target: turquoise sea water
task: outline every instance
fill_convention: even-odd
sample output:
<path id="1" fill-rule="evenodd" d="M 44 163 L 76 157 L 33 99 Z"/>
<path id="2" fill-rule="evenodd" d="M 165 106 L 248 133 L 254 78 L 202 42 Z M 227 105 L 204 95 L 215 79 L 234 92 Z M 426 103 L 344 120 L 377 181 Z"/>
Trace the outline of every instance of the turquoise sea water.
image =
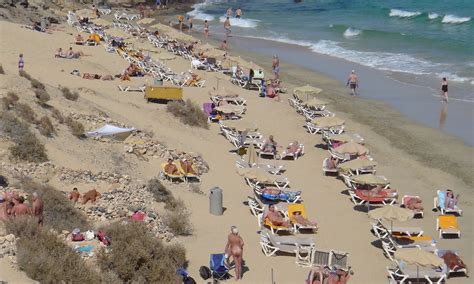
<path id="1" fill-rule="evenodd" d="M 304 46 L 314 52 L 339 58 L 381 70 L 392 72 L 402 72 L 409 75 L 431 76 L 438 83 L 438 78 L 447 77 L 450 84 L 457 84 L 460 89 L 458 99 L 470 103 L 474 102 L 474 10 L 474 1 L 470 0 L 306 0 L 296 4 L 293 0 L 249 0 L 231 1 L 208 0 L 203 3 L 195 5 L 194 11 L 188 13 L 198 20 L 208 19 L 217 30 L 223 24 L 225 11 L 231 6 L 234 10 L 240 6 L 243 12 L 243 19 L 230 18 L 234 33 L 244 36 L 262 38 Z"/>

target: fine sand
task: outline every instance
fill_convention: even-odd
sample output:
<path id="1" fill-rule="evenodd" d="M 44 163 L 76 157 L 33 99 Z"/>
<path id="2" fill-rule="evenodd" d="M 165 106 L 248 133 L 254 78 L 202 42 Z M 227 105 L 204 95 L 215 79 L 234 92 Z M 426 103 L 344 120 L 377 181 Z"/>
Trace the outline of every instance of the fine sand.
<path id="1" fill-rule="evenodd" d="M 155 138 L 171 147 L 201 154 L 210 166 L 210 171 L 203 176 L 200 188 L 207 195 L 198 195 L 181 186 L 170 186 L 174 195 L 183 198 L 191 213 L 194 235 L 180 239 L 186 247 L 190 273 L 199 283 L 203 283 L 197 272 L 201 265 L 209 265 L 209 254 L 223 252 L 230 225 L 237 225 L 245 242 L 244 254 L 245 266 L 242 283 L 270 283 L 272 276 L 276 283 L 302 283 L 310 269 L 296 266 L 293 256 L 265 257 L 260 248 L 257 220 L 243 203 L 252 192 L 236 172 L 235 165 L 236 155 L 230 152 L 234 148 L 219 132 L 218 125 L 212 125 L 208 131 L 183 125 L 166 112 L 164 105 L 146 103 L 140 93 L 119 93 L 117 85 L 124 82 L 114 81 L 86 80 L 69 74 L 73 69 L 100 74 L 119 74 L 128 64 L 116 54 L 106 52 L 103 47 L 73 47 L 89 55 L 79 60 L 56 59 L 53 55 L 58 47 L 69 48 L 76 31 L 66 26 L 66 32 L 40 33 L 24 29 L 15 24 L 1 22 L 0 61 L 7 74 L 17 73 L 17 57 L 20 52 L 25 55 L 25 71 L 51 87 L 85 88 L 78 102 L 73 103 L 52 95 L 51 104 L 65 112 L 94 113 L 102 110 L 115 120 L 124 122 L 139 129 L 153 132 Z M 278 164 L 284 164 L 292 187 L 303 191 L 302 196 L 310 217 L 318 221 L 321 230 L 315 235 L 317 248 L 332 249 L 350 252 L 350 264 L 355 273 L 351 283 L 384 283 L 386 279 L 386 268 L 390 263 L 383 255 L 370 230 L 370 220 L 365 213 L 355 209 L 340 179 L 322 176 L 321 163 L 328 155 L 327 151 L 314 146 L 321 143 L 320 135 L 309 135 L 303 127 L 305 119 L 296 113 L 287 103 L 288 94 L 283 94 L 281 102 L 258 98 L 257 92 L 240 89 L 229 82 L 229 77 L 222 74 L 198 72 L 206 81 L 205 88 L 184 88 L 184 96 L 200 104 L 209 101 L 208 91 L 217 84 L 246 98 L 248 106 L 244 120 L 255 122 L 264 136 L 273 135 L 279 144 L 285 146 L 295 139 L 306 146 L 305 156 L 295 161 L 277 161 Z M 400 194 L 420 195 L 425 205 L 425 219 L 408 221 L 405 225 L 416 225 L 435 238 L 439 248 L 454 249 L 460 253 L 468 266 L 472 268 L 472 188 L 464 182 L 460 174 L 446 172 L 412 155 L 409 149 L 400 150 L 398 141 L 390 141 L 379 133 L 389 132 L 389 125 L 383 131 L 374 124 L 368 126 L 351 119 L 361 117 L 351 112 L 347 98 L 333 103 L 342 109 L 328 107 L 347 120 L 347 129 L 362 134 L 372 155 L 378 163 L 377 172 L 387 177 Z M 61 138 L 44 140 L 51 160 L 55 165 L 97 171 L 104 169 L 120 170 L 142 181 L 158 175 L 160 160 L 134 161 L 130 165 L 118 168 L 112 156 L 122 151 L 121 147 L 106 147 L 87 140 Z M 462 239 L 439 240 L 435 228 L 436 213 L 431 212 L 432 199 L 437 189 L 451 188 L 462 195 L 460 205 L 465 214 L 458 219 L 462 230 Z M 209 215 L 208 189 L 217 185 L 223 189 L 225 211 L 223 216 Z M 327 78 L 311 73 L 311 84 L 325 90 L 325 98 L 340 93 L 340 86 Z M 178 73 L 190 69 L 190 62 L 179 57 L 165 63 Z M 9 273 L 4 278 L 12 283 L 25 283 L 22 272 L 1 269 L 0 273 Z M 19 80 L 10 75 L 0 75 L 0 95 L 5 95 L 12 85 L 8 80 Z M 283 63 L 284 70 L 291 70 L 291 75 L 283 74 L 284 78 L 295 79 L 302 70 L 291 69 Z M 132 78 L 130 85 L 141 85 L 151 78 Z M 449 283 L 469 283 L 467 278 L 454 278 Z M 462 154 L 453 148 L 454 159 L 465 160 Z M 428 131 L 415 131 L 416 135 L 430 137 Z M 21 99 L 27 99 L 32 94 L 19 92 Z M 366 102 L 360 99 L 357 104 L 362 105 Z M 424 142 L 431 148 L 429 138 Z M 58 188 L 62 185 L 53 181 Z"/>

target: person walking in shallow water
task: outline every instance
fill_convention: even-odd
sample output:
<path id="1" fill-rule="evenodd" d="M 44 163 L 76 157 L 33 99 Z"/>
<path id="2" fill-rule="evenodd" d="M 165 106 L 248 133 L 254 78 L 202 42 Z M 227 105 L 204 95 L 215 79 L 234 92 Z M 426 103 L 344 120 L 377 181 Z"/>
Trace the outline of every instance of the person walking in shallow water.
<path id="1" fill-rule="evenodd" d="M 441 88 L 443 95 L 443 100 L 446 102 L 448 102 L 448 85 L 446 77 L 443 77 L 442 80 L 442 84 Z"/>
<path id="2" fill-rule="evenodd" d="M 354 96 L 356 95 L 356 89 L 358 86 L 358 78 L 356 74 L 355 75 L 355 70 L 352 70 L 347 81 L 347 83 L 346 85 L 351 89 L 353 97 Z"/>

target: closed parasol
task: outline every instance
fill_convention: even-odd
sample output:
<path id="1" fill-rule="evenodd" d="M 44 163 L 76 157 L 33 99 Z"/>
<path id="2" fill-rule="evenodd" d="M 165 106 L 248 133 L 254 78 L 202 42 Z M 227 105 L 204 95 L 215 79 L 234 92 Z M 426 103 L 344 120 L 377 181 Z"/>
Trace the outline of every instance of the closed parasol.
<path id="1" fill-rule="evenodd" d="M 252 165 L 257 164 L 258 160 L 258 156 L 254 146 L 255 145 L 251 144 L 250 145 L 247 149 L 247 161 L 249 165 Z"/>
<path id="2" fill-rule="evenodd" d="M 360 155 L 364 155 L 368 153 L 369 152 L 367 148 L 355 142 L 351 141 L 348 142 L 343 144 L 333 149 L 336 152 L 341 154 Z"/>
<path id="3" fill-rule="evenodd" d="M 336 117 L 317 117 L 319 118 L 314 118 L 311 122 L 316 125 L 327 128 L 332 127 L 343 125 L 345 122 L 344 120 Z"/>

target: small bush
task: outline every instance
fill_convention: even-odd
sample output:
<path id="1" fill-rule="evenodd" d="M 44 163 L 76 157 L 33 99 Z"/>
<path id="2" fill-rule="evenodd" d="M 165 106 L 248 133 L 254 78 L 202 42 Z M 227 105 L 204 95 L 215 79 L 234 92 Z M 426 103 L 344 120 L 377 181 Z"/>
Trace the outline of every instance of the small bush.
<path id="1" fill-rule="evenodd" d="M 79 97 L 79 94 L 76 92 L 71 92 L 68 87 L 64 87 L 60 89 L 62 90 L 63 96 L 67 99 L 72 101 L 76 101 Z"/>
<path id="2" fill-rule="evenodd" d="M 37 126 L 40 133 L 44 136 L 48 137 L 52 137 L 55 132 L 54 126 L 53 126 L 51 121 L 48 116 L 43 116 L 39 121 Z"/>
<path id="3" fill-rule="evenodd" d="M 7 230 L 21 238 L 17 242 L 17 260 L 20 267 L 29 277 L 41 283 L 100 283 L 100 277 L 97 272 L 88 267 L 78 253 L 52 233 L 47 230 L 38 229 L 38 226 L 33 218 L 15 218 L 14 220 L 7 222 Z"/>
<path id="4" fill-rule="evenodd" d="M 36 115 L 33 110 L 28 104 L 22 103 L 18 103 L 15 107 L 15 109 L 17 113 L 21 118 L 30 123 L 36 123 Z"/>
<path id="5" fill-rule="evenodd" d="M 68 117 L 65 121 L 69 128 L 72 134 L 78 138 L 82 138 L 84 135 L 85 130 L 83 124 L 79 122 L 72 119 L 73 118 Z"/>
<path id="6" fill-rule="evenodd" d="M 5 74 L 4 70 L 2 65 L 0 63 L 0 74 L 3 74 L 1 75 Z"/>
<path id="7" fill-rule="evenodd" d="M 198 105 L 188 99 L 185 103 L 179 102 L 172 102 L 168 103 L 167 107 L 167 111 L 172 114 L 176 117 L 180 119 L 183 123 L 191 126 L 195 126 L 207 129 L 209 128 L 208 122 L 208 118 Z"/>
<path id="8" fill-rule="evenodd" d="M 10 147 L 10 151 L 12 158 L 24 161 L 39 163 L 47 161 L 48 159 L 44 145 L 42 144 L 34 134 L 28 131 L 28 133 L 24 135 L 21 140 L 17 141 L 15 140 L 16 144 Z"/>
<path id="9" fill-rule="evenodd" d="M 193 230 L 192 226 L 189 220 L 190 213 L 186 208 L 183 201 L 181 199 L 177 199 L 173 204 L 172 208 L 166 211 L 165 215 L 163 217 L 163 221 L 166 226 L 168 226 L 173 234 L 186 236 L 187 235 L 191 235 Z"/>
<path id="10" fill-rule="evenodd" d="M 149 232 L 144 224 L 140 222 L 131 222 L 129 223 L 115 223 L 104 228 L 104 230 L 112 239 L 110 250 L 101 249 L 97 257 L 97 261 L 102 270 L 106 272 L 112 272 L 118 276 L 123 283 L 180 283 L 179 278 L 176 273 L 176 269 L 184 265 L 186 261 L 185 256 L 185 248 L 181 245 L 164 245 L 161 240 L 156 238 Z"/>
<path id="11" fill-rule="evenodd" d="M 175 199 L 171 192 L 161 183 L 159 179 L 155 178 L 154 178 L 150 180 L 149 181 L 147 185 L 147 190 L 152 193 L 154 197 L 156 202 L 161 202 L 166 204 L 166 206 L 174 206 Z"/>
<path id="12" fill-rule="evenodd" d="M 65 230 L 71 231 L 75 228 L 79 228 L 82 230 L 89 229 L 90 227 L 87 217 L 83 212 L 75 208 L 72 202 L 62 193 L 53 187 L 48 185 L 42 185 L 34 182 L 28 179 L 23 179 L 21 183 L 22 188 L 29 193 L 37 192 L 43 200 L 44 204 L 44 226 L 52 228 L 58 232 Z"/>
<path id="13" fill-rule="evenodd" d="M 34 90 L 36 98 L 38 99 L 38 103 L 42 106 L 45 106 L 50 99 L 50 97 L 46 90 L 42 89 L 36 89 Z"/>
<path id="14" fill-rule="evenodd" d="M 45 90 L 45 85 L 36 79 L 32 78 L 30 80 L 31 86 L 35 89 Z"/>
<path id="15" fill-rule="evenodd" d="M 19 73 L 20 76 L 26 78 L 26 79 L 31 81 L 32 77 L 25 71 L 24 70 L 20 70 Z"/>
<path id="16" fill-rule="evenodd" d="M 50 111 L 52 112 L 51 116 L 57 120 L 60 124 L 63 124 L 65 120 L 63 116 L 59 110 L 54 108 Z"/>

